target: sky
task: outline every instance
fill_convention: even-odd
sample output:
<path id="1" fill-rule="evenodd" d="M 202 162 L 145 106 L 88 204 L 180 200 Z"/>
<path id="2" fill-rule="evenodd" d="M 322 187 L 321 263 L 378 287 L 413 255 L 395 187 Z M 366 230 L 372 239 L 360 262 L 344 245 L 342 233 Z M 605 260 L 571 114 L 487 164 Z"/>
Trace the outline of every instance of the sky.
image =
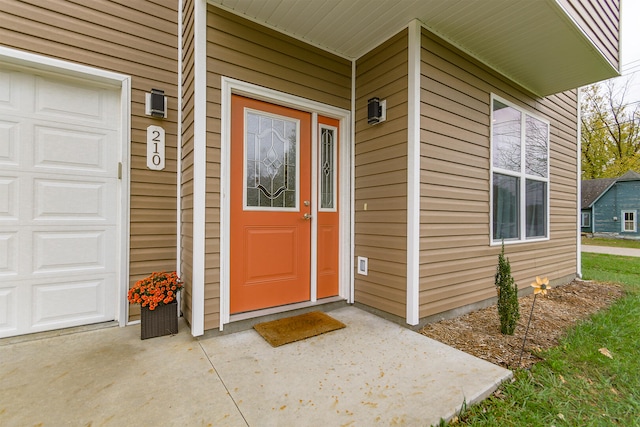
<path id="1" fill-rule="evenodd" d="M 631 79 L 630 91 L 625 100 L 627 103 L 640 102 L 640 1 L 636 0 L 623 0 L 621 8 L 621 33 L 621 59 L 622 77 L 619 79 Z"/>

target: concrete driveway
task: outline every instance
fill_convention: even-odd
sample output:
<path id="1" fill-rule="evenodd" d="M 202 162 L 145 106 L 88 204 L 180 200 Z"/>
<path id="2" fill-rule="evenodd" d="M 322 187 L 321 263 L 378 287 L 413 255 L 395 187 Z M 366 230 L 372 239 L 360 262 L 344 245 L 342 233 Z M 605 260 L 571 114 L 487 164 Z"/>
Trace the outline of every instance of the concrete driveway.
<path id="1" fill-rule="evenodd" d="M 274 349 L 252 330 L 224 336 L 193 339 L 182 322 L 180 334 L 140 341 L 138 324 L 124 328 L 113 327 L 84 331 L 72 330 L 67 334 L 44 334 L 27 341 L 0 339 L 0 426 L 124 426 L 360 426 L 383 425 L 429 426 L 454 415 L 463 404 L 472 404 L 488 396 L 499 384 L 512 376 L 511 372 L 435 341 L 354 307 L 345 307 L 328 313 L 348 326 L 344 329 Z"/>

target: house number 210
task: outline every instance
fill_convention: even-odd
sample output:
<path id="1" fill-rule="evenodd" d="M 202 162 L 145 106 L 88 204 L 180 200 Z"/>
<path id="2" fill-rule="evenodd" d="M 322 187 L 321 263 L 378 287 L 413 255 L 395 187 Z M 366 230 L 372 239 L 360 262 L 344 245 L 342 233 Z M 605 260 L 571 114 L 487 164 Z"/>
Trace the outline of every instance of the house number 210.
<path id="1" fill-rule="evenodd" d="M 147 127 L 147 167 L 152 170 L 163 170 L 165 166 L 165 130 L 161 127 L 152 125 Z"/>

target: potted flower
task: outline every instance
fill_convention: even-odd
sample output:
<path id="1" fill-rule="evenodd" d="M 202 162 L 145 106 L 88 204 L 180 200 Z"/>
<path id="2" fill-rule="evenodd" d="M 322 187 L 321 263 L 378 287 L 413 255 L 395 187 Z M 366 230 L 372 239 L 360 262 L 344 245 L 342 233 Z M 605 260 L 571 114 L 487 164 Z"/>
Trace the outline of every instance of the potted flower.
<path id="1" fill-rule="evenodd" d="M 141 304 L 141 339 L 145 339 L 165 335 L 176 334 L 178 330 L 177 295 L 183 287 L 183 283 L 175 271 L 173 272 L 154 272 L 149 276 L 137 282 L 128 292 L 128 299 L 131 304 Z"/>

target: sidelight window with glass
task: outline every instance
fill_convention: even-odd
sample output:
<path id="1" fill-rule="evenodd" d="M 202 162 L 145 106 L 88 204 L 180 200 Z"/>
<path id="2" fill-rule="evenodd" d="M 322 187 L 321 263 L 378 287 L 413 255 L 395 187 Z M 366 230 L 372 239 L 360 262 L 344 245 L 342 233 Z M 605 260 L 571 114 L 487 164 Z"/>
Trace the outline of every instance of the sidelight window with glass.
<path id="1" fill-rule="evenodd" d="M 521 241 L 548 238 L 549 214 L 548 210 L 549 190 L 549 123 L 498 97 L 492 95 L 491 130 L 491 196 L 492 220 L 491 224 L 492 242 L 497 243 L 503 241 Z"/>
<path id="2" fill-rule="evenodd" d="M 326 125 L 320 125 L 319 158 L 319 186 L 320 202 L 319 211 L 336 211 L 337 201 L 337 129 L 334 127 Z"/>

